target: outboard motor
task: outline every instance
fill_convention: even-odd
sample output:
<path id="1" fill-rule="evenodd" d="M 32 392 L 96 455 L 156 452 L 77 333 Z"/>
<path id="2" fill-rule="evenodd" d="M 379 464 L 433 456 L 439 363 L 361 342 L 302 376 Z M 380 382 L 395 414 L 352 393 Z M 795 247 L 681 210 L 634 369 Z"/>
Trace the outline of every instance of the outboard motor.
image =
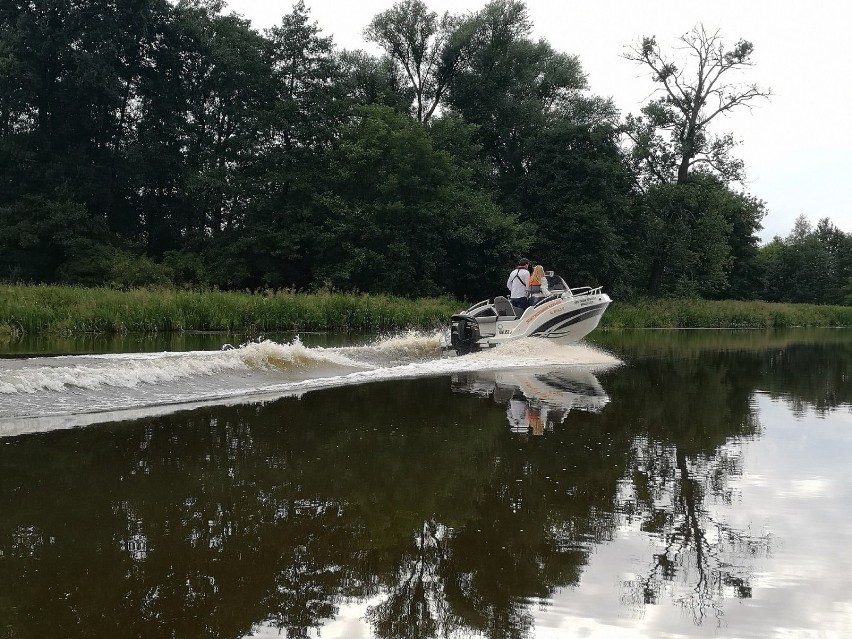
<path id="1" fill-rule="evenodd" d="M 469 316 L 461 314 L 451 316 L 450 327 L 450 339 L 451 347 L 460 355 L 474 351 L 478 349 L 477 341 L 481 338 L 480 333 L 479 326 L 475 319 Z"/>

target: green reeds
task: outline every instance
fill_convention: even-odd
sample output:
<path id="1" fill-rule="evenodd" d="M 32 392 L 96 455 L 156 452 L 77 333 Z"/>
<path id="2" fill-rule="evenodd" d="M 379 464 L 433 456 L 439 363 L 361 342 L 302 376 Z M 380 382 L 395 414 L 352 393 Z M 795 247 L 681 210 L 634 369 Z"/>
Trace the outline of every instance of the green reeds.
<path id="1" fill-rule="evenodd" d="M 693 299 L 659 299 L 639 302 L 634 304 L 613 302 L 603 317 L 601 326 L 613 328 L 776 328 L 800 326 L 852 326 L 852 306 L 835 306 L 804 304 L 772 303 L 759 301 L 739 301 L 729 300 L 717 301 Z"/>
<path id="2" fill-rule="evenodd" d="M 124 292 L 103 288 L 87 288 L 44 285 L 0 285 L 0 325 L 12 332 L 33 333 L 87 333 L 157 332 L 178 330 L 265 332 L 299 330 L 379 331 L 406 328 L 429 328 L 444 325 L 451 314 L 464 305 L 448 298 L 414 300 L 380 295 L 363 295 L 328 292 L 309 294 L 286 292 L 249 293 L 212 291 L 202 292 L 139 289 Z"/>
<path id="3" fill-rule="evenodd" d="M 409 328 L 431 328 L 445 325 L 451 315 L 465 305 L 449 298 L 410 299 L 379 295 L 364 295 L 329 292 L 306 294 L 284 291 L 263 293 L 134 289 L 129 291 L 47 285 L 0 285 L 0 334 L 29 333 L 105 333 L 187 331 L 233 331 L 262 333 L 277 331 L 382 331 Z M 797 326 L 852 326 L 852 306 L 829 306 L 741 301 L 714 301 L 691 299 L 658 299 L 632 304 L 615 300 L 603 317 L 601 326 L 613 328 L 771 328 Z"/>

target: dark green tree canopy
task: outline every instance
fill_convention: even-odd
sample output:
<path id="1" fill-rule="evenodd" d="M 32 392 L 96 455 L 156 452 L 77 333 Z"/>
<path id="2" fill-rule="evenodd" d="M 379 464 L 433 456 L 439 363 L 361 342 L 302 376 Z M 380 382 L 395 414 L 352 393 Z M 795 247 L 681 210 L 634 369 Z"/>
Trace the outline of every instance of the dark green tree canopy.
<path id="1" fill-rule="evenodd" d="M 785 238 L 776 237 L 771 243 L 761 249 L 760 255 L 765 271 L 765 288 L 768 298 L 781 301 L 840 304 L 852 305 L 852 234 L 844 233 L 826 218 L 820 220 L 815 229 L 805 216 L 801 215 L 797 219 L 789 235 Z"/>
<path id="2" fill-rule="evenodd" d="M 364 32 L 366 39 L 379 45 L 402 70 L 414 95 L 413 111 L 417 120 L 425 123 L 432 117 L 440 104 L 448 84 L 465 66 L 476 45 L 477 21 L 471 17 L 453 16 L 447 13 L 440 17 L 421 0 L 402 0 L 389 9 L 376 15 Z"/>
<path id="3" fill-rule="evenodd" d="M 475 188 L 470 173 L 456 163 L 450 154 L 437 148 L 427 129 L 386 107 L 374 106 L 359 109 L 359 116 L 344 133 L 341 144 L 332 159 L 328 192 L 320 196 L 315 218 L 324 220 L 317 257 L 324 266 L 317 273 L 320 280 L 338 288 L 375 291 L 403 295 L 435 295 L 447 290 L 470 296 L 486 296 L 493 290 L 487 283 L 501 280 L 502 267 L 528 247 L 526 237 L 514 218 L 504 213 L 484 194 Z"/>
<path id="4" fill-rule="evenodd" d="M 761 200 L 730 186 L 742 177 L 742 164 L 733 157 L 734 136 L 712 132 L 723 115 L 769 96 L 769 91 L 738 80 L 752 65 L 753 46 L 744 39 L 728 49 L 719 34 L 699 25 L 680 38 L 684 59 L 675 58 L 652 38 L 641 39 L 624 57 L 648 70 L 659 92 L 637 116 L 622 117 L 611 100 L 594 94 L 578 51 L 564 52 L 536 36 L 526 5 L 521 0 L 489 0 L 473 13 L 439 15 L 422 0 L 402 0 L 380 12 L 365 26 L 365 41 L 378 45 L 382 54 L 339 50 L 299 0 L 268 30 L 260 32 L 220 0 L 45 0 L 37 2 L 0 2 L 0 280 L 120 286 L 155 285 L 312 290 L 324 287 L 415 295 L 449 294 L 477 299 L 502 293 L 506 273 L 521 252 L 564 275 L 572 285 L 602 284 L 621 300 L 642 295 L 692 295 L 848 303 L 852 300 L 851 238 L 826 220 L 759 249 L 757 233 L 766 210 Z"/>
<path id="5" fill-rule="evenodd" d="M 490 156 L 498 174 L 512 180 L 523 174 L 528 142 L 548 123 L 561 118 L 579 98 L 587 83 L 578 57 L 556 52 L 547 41 L 530 39 L 531 24 L 524 4 L 513 0 L 492 0 L 475 16 L 478 23 L 477 45 L 468 67 L 454 77 L 450 84 L 449 106 L 467 121 L 478 126 L 483 147 Z"/>

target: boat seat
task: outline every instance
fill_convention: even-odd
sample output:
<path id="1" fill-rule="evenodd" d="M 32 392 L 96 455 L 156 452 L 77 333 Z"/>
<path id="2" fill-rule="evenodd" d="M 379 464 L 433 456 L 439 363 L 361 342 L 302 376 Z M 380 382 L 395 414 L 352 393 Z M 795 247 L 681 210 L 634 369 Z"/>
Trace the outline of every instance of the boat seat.
<path id="1" fill-rule="evenodd" d="M 494 298 L 494 307 L 499 317 L 516 317 L 515 308 L 507 298 L 503 296 L 498 296 Z"/>

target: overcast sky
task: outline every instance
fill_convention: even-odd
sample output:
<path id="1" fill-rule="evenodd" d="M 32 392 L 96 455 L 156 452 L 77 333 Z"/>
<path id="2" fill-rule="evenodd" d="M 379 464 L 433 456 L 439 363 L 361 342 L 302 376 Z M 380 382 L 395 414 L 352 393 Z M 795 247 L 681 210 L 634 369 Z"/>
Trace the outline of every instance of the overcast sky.
<path id="1" fill-rule="evenodd" d="M 626 47 L 645 35 L 654 35 L 664 48 L 673 48 L 678 37 L 701 21 L 708 31 L 719 29 L 727 46 L 742 38 L 754 43 L 754 67 L 742 80 L 772 90 L 772 98 L 714 122 L 714 133 L 731 133 L 742 142 L 735 153 L 747 164 L 746 191 L 766 202 L 768 211 L 761 237 L 766 242 L 776 235 L 787 236 L 797 215 L 803 214 L 813 223 L 826 216 L 844 232 L 852 232 L 852 138 L 850 117 L 852 61 L 848 30 L 852 22 L 852 4 L 842 0 L 818 0 L 812 4 L 787 0 L 715 0 L 709 3 L 692 0 L 588 0 L 584 2 L 526 0 L 533 27 L 533 37 L 546 39 L 558 50 L 579 56 L 594 94 L 612 97 L 623 113 L 637 112 L 655 86 L 642 69 L 621 57 Z M 363 29 L 375 14 L 392 6 L 393 0 L 304 0 L 313 20 L 340 48 L 377 50 L 363 40 Z M 291 11 L 293 2 L 268 0 L 230 0 L 227 8 L 248 18 L 259 31 L 280 23 L 281 17 Z M 484 6 L 485 0 L 427 0 L 427 5 L 438 13 L 475 11 Z"/>

